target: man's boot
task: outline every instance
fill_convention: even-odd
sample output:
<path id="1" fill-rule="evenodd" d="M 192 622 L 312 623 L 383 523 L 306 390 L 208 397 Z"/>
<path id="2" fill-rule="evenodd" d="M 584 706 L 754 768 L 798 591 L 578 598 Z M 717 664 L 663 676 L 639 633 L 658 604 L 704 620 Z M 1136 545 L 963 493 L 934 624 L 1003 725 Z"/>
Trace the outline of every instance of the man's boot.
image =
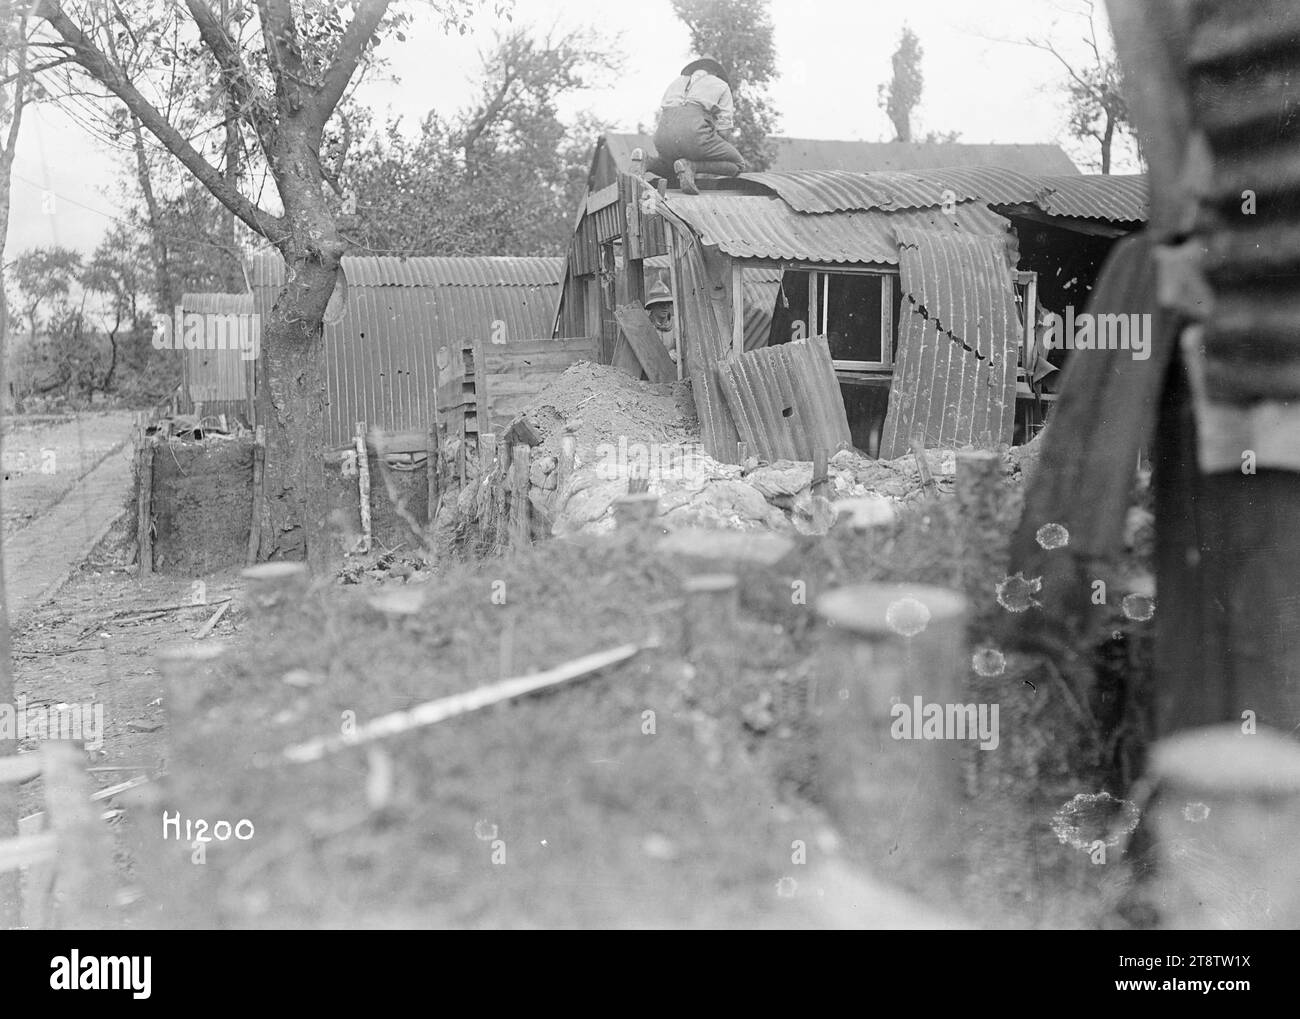
<path id="1" fill-rule="evenodd" d="M 684 193 L 691 195 L 698 195 L 699 191 L 695 181 L 693 164 L 688 159 L 677 159 L 672 166 L 678 178 L 681 189 Z"/>

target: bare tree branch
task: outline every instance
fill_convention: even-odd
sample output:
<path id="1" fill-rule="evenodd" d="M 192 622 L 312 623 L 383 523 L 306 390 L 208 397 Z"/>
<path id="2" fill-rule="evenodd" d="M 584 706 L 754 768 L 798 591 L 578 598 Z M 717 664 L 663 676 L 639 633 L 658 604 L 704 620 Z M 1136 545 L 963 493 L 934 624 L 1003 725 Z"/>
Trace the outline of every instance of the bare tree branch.
<path id="1" fill-rule="evenodd" d="M 345 30 L 317 94 L 317 110 L 322 128 L 329 119 L 342 97 L 359 63 L 365 48 L 388 9 L 390 0 L 362 0 L 352 21 Z"/>
<path id="2" fill-rule="evenodd" d="M 284 235 L 285 227 L 281 219 L 255 206 L 236 190 L 230 188 L 221 173 L 187 142 L 183 137 L 134 86 L 65 13 L 55 0 L 43 0 L 38 13 L 74 51 L 77 63 L 113 92 L 155 137 L 220 201 L 252 229 L 272 241 Z"/>

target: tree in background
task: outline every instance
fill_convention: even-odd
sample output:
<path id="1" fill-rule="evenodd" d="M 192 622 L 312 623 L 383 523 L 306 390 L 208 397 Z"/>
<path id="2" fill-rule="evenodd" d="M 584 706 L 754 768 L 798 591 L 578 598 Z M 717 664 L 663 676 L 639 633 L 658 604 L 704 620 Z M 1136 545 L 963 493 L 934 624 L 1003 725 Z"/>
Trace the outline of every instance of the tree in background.
<path id="1" fill-rule="evenodd" d="M 771 164 L 772 150 L 767 138 L 776 129 L 778 117 L 768 93 L 768 85 L 778 76 L 773 25 L 766 0 L 672 0 L 673 11 L 688 28 L 694 55 L 712 55 L 728 70 L 735 106 L 735 144 L 751 170 L 763 170 Z"/>
<path id="2" fill-rule="evenodd" d="M 401 41 L 410 14 L 389 12 L 390 0 L 328 0 L 300 5 L 287 0 L 235 0 L 224 19 L 204 0 L 185 0 L 187 44 L 186 63 L 224 85 L 223 120 L 233 111 L 261 155 L 284 211 L 278 215 L 264 208 L 218 167 L 226 151 L 226 134 L 191 139 L 170 119 L 171 109 L 153 99 L 167 94 L 162 82 L 174 65 L 147 60 L 131 75 L 110 46 L 145 22 L 150 5 L 44 0 L 36 11 L 53 33 L 47 48 L 75 61 L 85 74 L 112 94 L 206 188 L 249 228 L 275 246 L 286 262 L 285 286 L 262 325 L 262 418 L 267 428 L 267 457 L 262 515 L 263 558 L 306 558 L 319 573 L 327 567 L 330 555 L 323 456 L 323 319 L 347 246 L 328 195 L 336 184 L 324 144 L 335 113 L 377 44 L 391 36 Z M 461 27 L 478 5 L 472 0 L 437 0 L 431 5 L 448 27 Z M 250 32 L 236 32 L 231 21 Z"/>
<path id="3" fill-rule="evenodd" d="M 409 139 L 395 120 L 370 133 L 340 173 L 344 193 L 356 196 L 356 222 L 344 235 L 354 249 L 362 251 L 451 255 L 539 255 L 563 253 L 571 232 L 573 211 L 585 189 L 591 141 L 603 128 L 585 115 L 566 125 L 557 112 L 559 99 L 581 91 L 621 65 L 609 44 L 587 32 L 537 38 L 522 28 L 499 37 L 490 51 L 484 54 L 481 92 L 473 106 L 448 119 L 430 111 L 421 124 L 418 136 Z"/>
<path id="4" fill-rule="evenodd" d="M 1092 0 L 1084 0 L 1082 8 L 1074 13 L 1088 23 L 1082 39 L 1088 56 L 1082 60 L 1068 59 L 1050 39 L 1027 38 L 1027 45 L 1052 55 L 1066 71 L 1067 78 L 1064 84 L 1069 104 L 1068 131 L 1072 137 L 1083 142 L 1095 142 L 1099 149 L 1099 158 L 1091 164 L 1099 167 L 1102 174 L 1110 174 L 1116 140 L 1122 135 L 1133 136 L 1128 110 L 1123 94 L 1120 68 L 1109 39 L 1103 44 L 1098 35 L 1096 22 L 1097 10 Z"/>
<path id="5" fill-rule="evenodd" d="M 882 83 L 878 88 L 878 103 L 887 114 L 895 127 L 895 141 L 912 142 L 912 113 L 920 103 L 923 87 L 923 77 L 921 66 L 923 51 L 917 36 L 909 27 L 904 26 L 901 32 L 898 47 L 892 56 L 893 75 L 889 83 Z"/>

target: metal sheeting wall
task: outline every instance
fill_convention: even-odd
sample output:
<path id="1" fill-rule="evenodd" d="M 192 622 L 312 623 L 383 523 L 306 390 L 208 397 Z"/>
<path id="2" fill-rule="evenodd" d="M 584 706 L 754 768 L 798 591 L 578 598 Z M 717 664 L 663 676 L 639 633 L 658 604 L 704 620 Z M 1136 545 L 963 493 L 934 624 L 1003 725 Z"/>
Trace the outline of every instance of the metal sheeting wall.
<path id="1" fill-rule="evenodd" d="M 747 444 L 748 452 L 765 459 L 812 460 L 818 449 L 831 453 L 852 443 L 850 429 L 825 336 L 766 347 L 717 363 L 717 378 L 741 440 Z"/>
<path id="2" fill-rule="evenodd" d="M 247 414 L 250 390 L 251 362 L 237 349 L 218 350 L 199 349 L 185 351 L 185 390 L 188 395 L 188 404 L 182 408 L 183 412 L 192 412 L 196 404 L 201 404 L 205 416 L 220 414 Z M 244 317 L 247 321 L 241 328 L 247 329 L 260 350 L 260 322 L 254 315 L 253 296 L 248 294 L 206 293 L 187 293 L 182 296 L 180 307 L 182 315 L 194 313 L 205 315 L 235 315 Z"/>
<path id="3" fill-rule="evenodd" d="M 881 441 L 880 458 L 890 459 L 908 452 L 913 434 L 922 430 L 926 447 L 958 447 L 979 442 L 986 431 L 994 442 L 1010 442 L 1014 420 L 1017 338 L 1020 328 L 1003 241 L 996 237 L 972 237 L 933 231 L 899 229 L 900 279 L 903 295 L 897 364 Z"/>
<path id="4" fill-rule="evenodd" d="M 463 373 L 463 344 L 521 343 L 551 336 L 563 262 L 561 258 L 347 258 L 342 261 L 347 293 L 337 321 L 327 322 L 324 331 L 326 391 L 326 445 L 334 449 L 350 443 L 357 420 L 392 431 L 424 431 L 436 413 L 436 389 Z M 265 320 L 283 283 L 284 267 L 279 255 L 261 255 L 253 260 L 254 304 Z"/>

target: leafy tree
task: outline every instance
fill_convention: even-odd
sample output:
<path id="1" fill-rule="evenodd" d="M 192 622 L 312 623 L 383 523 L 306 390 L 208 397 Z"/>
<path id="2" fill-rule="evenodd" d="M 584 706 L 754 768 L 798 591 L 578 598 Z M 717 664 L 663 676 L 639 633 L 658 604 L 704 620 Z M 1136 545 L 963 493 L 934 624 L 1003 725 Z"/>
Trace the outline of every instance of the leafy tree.
<path id="1" fill-rule="evenodd" d="M 776 128 L 778 116 L 768 93 L 768 86 L 777 76 L 774 30 L 767 0 L 672 0 L 673 11 L 688 28 L 693 49 L 697 55 L 712 55 L 728 70 L 735 105 L 736 145 L 752 171 L 766 169 L 770 164 L 773 153 L 768 138 Z"/>
<path id="2" fill-rule="evenodd" d="M 924 84 L 921 62 L 923 51 L 917 35 L 906 25 L 901 32 L 898 46 L 891 58 L 893 74 L 889 83 L 878 86 L 878 104 L 886 112 L 894 126 L 897 141 L 912 142 L 912 114 L 920 102 Z"/>
<path id="3" fill-rule="evenodd" d="M 1117 139 L 1122 136 L 1134 137 L 1127 105 L 1123 95 L 1121 71 L 1112 45 L 1099 37 L 1096 24 L 1097 12 L 1093 0 L 1084 0 L 1082 8 L 1075 13 L 1087 23 L 1082 39 L 1088 55 L 1083 61 L 1067 58 L 1050 39 L 1027 38 L 1025 44 L 1052 55 L 1063 67 L 1067 76 L 1064 84 L 1069 106 L 1068 131 L 1072 137 L 1086 143 L 1096 143 L 1099 157 L 1092 165 L 1098 165 L 1102 174 L 1110 174 Z"/>
<path id="4" fill-rule="evenodd" d="M 481 92 L 472 106 L 447 120 L 431 111 L 421 123 L 418 137 L 409 139 L 394 120 L 369 136 L 347 163 L 341 176 L 345 193 L 355 195 L 357 223 L 345 235 L 358 249 L 407 253 L 466 254 L 561 254 L 567 244 L 574 208 L 585 188 L 591 141 L 601 130 L 588 116 L 566 125 L 557 112 L 558 99 L 585 88 L 620 64 L 608 45 L 586 32 L 536 38 L 523 29 L 498 37 L 492 49 L 484 55 Z"/>
<path id="5" fill-rule="evenodd" d="M 390 0 L 324 0 L 307 6 L 284 0 L 232 0 L 229 19 L 222 21 L 205 0 L 185 0 L 186 33 L 178 35 L 184 66 L 222 82 L 225 98 L 221 109 L 234 111 L 265 165 L 284 211 L 277 214 L 262 207 L 219 168 L 227 140 L 186 136 L 170 115 L 173 111 L 149 98 L 169 94 L 160 82 L 177 67 L 177 58 L 161 38 L 136 72 L 130 74 L 114 48 L 118 39 L 153 21 L 149 5 L 124 6 L 92 0 L 43 0 L 37 11 L 54 35 L 49 48 L 72 58 L 87 75 L 119 99 L 142 126 L 238 219 L 277 248 L 287 264 L 286 285 L 262 327 L 262 417 L 267 427 L 268 451 L 263 509 L 263 557 L 306 557 L 316 570 L 325 568 L 329 556 L 323 452 L 323 318 L 346 247 L 330 198 L 332 167 L 321 161 L 330 121 L 374 48 L 389 35 L 400 40 L 409 14 L 390 12 Z M 461 28 L 476 6 L 473 0 L 437 0 L 431 5 L 448 26 Z"/>

